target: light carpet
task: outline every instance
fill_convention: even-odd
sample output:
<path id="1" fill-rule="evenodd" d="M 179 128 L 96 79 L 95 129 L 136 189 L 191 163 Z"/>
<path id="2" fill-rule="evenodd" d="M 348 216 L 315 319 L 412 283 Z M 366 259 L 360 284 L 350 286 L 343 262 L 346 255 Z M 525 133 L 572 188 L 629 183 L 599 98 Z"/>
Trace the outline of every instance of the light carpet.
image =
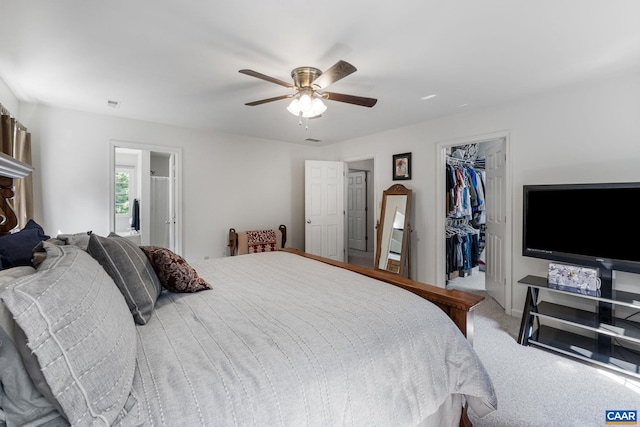
<path id="1" fill-rule="evenodd" d="M 474 347 L 492 379 L 498 399 L 498 410 L 481 419 L 470 411 L 469 417 L 475 426 L 581 426 L 605 426 L 605 410 L 640 410 L 640 381 L 541 349 L 519 345 L 516 340 L 521 319 L 505 314 L 503 309 L 484 290 L 484 278 L 474 277 L 449 281 L 447 287 L 483 294 L 486 298 L 476 309 L 474 337 Z"/>

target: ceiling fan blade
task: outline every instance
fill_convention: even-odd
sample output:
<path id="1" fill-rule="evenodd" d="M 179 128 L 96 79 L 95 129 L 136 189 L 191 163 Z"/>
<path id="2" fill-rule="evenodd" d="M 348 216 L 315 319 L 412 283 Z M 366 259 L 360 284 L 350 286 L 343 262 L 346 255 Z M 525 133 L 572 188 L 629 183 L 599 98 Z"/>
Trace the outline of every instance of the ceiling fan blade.
<path id="1" fill-rule="evenodd" d="M 251 106 L 255 106 L 270 102 L 271 102 L 283 99 L 291 98 L 295 95 L 293 94 L 289 94 L 287 95 L 283 95 L 266 99 L 264 99 L 248 103 L 244 105 Z"/>
<path id="2" fill-rule="evenodd" d="M 243 74 L 261 79 L 270 82 L 278 84 L 291 89 L 297 89 L 293 84 L 289 83 L 283 81 L 266 75 L 252 70 L 246 69 L 242 69 L 238 71 Z"/>
<path id="3" fill-rule="evenodd" d="M 317 78 L 312 82 L 312 85 L 320 89 L 325 88 L 343 78 L 351 74 L 357 70 L 354 66 L 346 62 L 347 61 L 340 60 L 330 68 L 323 73 Z"/>
<path id="4" fill-rule="evenodd" d="M 377 103 L 377 99 L 358 96 L 349 95 L 336 93 L 332 92 L 323 92 L 322 95 L 325 99 L 336 101 L 348 103 L 368 107 L 373 107 Z"/>

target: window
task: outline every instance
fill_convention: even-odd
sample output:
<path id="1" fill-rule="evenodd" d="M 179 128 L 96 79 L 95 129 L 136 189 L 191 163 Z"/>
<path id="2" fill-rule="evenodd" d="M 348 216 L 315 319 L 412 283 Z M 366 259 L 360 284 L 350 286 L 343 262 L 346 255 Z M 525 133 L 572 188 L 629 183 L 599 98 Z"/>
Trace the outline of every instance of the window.
<path id="1" fill-rule="evenodd" d="M 137 169 L 135 166 L 123 165 L 115 166 L 114 205 L 115 232 L 126 232 L 131 230 L 134 201 L 138 196 L 138 188 L 136 182 Z"/>
<path id="2" fill-rule="evenodd" d="M 130 172 L 121 169 L 115 172 L 115 215 L 128 215 L 130 211 L 130 198 L 131 176 Z"/>

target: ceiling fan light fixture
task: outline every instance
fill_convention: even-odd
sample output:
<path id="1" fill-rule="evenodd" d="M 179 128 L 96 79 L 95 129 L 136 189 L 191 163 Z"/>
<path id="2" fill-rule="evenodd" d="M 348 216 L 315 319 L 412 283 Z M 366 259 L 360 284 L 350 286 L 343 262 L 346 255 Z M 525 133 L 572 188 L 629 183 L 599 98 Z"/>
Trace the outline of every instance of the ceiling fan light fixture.
<path id="1" fill-rule="evenodd" d="M 316 117 L 325 112 L 327 108 L 320 98 L 313 93 L 313 97 L 306 93 L 295 97 L 294 98 L 287 108 L 290 113 L 298 117 L 301 116 L 307 118 L 311 118 Z"/>
<path id="2" fill-rule="evenodd" d="M 307 113 L 311 111 L 312 107 L 312 100 L 308 93 L 303 93 L 300 97 L 299 102 L 299 106 L 300 110 L 304 113 Z"/>
<path id="3" fill-rule="evenodd" d="M 288 111 L 292 114 L 296 116 L 298 116 L 300 113 L 299 101 L 297 97 L 291 101 L 291 102 L 287 108 Z"/>
<path id="4" fill-rule="evenodd" d="M 330 85 L 357 71 L 355 67 L 345 61 L 341 60 L 324 72 L 314 67 L 299 67 L 292 70 L 291 75 L 293 84 L 281 80 L 249 69 L 240 69 L 240 73 L 257 78 L 295 90 L 294 94 L 283 95 L 247 103 L 244 105 L 254 106 L 284 99 L 293 98 L 287 108 L 290 113 L 298 117 L 300 125 L 303 118 L 315 118 L 321 116 L 327 109 L 322 98 L 334 101 L 367 107 L 373 107 L 378 99 L 323 91 Z"/>
<path id="5" fill-rule="evenodd" d="M 312 109 L 314 113 L 314 116 L 320 115 L 325 112 L 327 108 L 326 106 L 319 97 L 315 97 L 312 103 Z"/>

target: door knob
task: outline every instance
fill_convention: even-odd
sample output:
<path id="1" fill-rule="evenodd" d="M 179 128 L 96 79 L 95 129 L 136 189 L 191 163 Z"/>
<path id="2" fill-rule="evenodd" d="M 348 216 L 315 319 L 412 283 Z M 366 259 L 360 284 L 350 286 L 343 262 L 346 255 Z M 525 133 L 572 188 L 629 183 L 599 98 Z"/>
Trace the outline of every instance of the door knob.
<path id="1" fill-rule="evenodd" d="M 308 218 L 306 222 L 309 224 L 311 223 L 311 220 L 309 219 Z"/>

